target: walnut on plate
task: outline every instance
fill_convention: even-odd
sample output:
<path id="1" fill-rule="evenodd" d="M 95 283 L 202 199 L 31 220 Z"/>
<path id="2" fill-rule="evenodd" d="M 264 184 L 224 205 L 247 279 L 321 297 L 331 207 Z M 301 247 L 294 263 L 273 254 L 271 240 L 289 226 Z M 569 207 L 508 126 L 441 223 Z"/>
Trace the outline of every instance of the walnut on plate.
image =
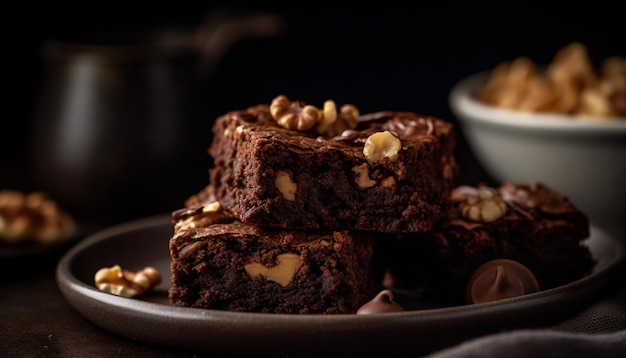
<path id="1" fill-rule="evenodd" d="M 105 267 L 98 270 L 94 276 L 94 283 L 99 290 L 119 296 L 129 298 L 139 297 L 152 289 L 159 284 L 162 280 L 161 274 L 154 268 L 148 266 L 137 272 L 133 272 L 123 269 L 118 264 L 111 267 Z"/>

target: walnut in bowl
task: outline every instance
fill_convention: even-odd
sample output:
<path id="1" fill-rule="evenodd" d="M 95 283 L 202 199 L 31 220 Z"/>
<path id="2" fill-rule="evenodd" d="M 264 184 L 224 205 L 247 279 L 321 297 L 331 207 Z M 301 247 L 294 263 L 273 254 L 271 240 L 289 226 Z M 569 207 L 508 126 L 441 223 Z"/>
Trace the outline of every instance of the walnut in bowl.
<path id="1" fill-rule="evenodd" d="M 68 213 L 60 208 L 57 204 L 43 192 L 34 192 L 27 194 L 14 190 L 5 189 L 0 191 L 0 244 L 7 245 L 15 245 L 28 243 L 53 244 L 66 241 L 75 234 L 75 225 L 73 217 Z"/>

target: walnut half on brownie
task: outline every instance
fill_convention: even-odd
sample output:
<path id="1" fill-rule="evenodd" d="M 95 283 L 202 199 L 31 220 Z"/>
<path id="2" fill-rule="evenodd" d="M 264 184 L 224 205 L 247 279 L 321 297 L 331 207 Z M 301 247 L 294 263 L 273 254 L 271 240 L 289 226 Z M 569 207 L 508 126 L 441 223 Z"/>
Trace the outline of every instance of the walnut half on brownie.
<path id="1" fill-rule="evenodd" d="M 243 224 L 223 211 L 219 202 L 202 205 L 173 212 L 174 233 L 169 243 L 171 259 L 171 284 L 168 296 L 172 305 L 245 312 L 313 314 L 355 313 L 359 307 L 372 298 L 381 288 L 381 275 L 377 273 L 374 254 L 374 238 L 366 232 L 334 231 L 313 231 L 264 228 Z"/>
<path id="2" fill-rule="evenodd" d="M 430 229 L 434 222 L 449 206 L 449 196 L 458 172 L 457 164 L 454 157 L 455 137 L 452 124 L 443 120 L 410 112 L 382 112 L 360 116 L 355 106 L 345 105 L 338 112 L 333 101 L 326 101 L 323 110 L 279 95 L 270 105 L 263 104 L 225 114 L 217 119 L 213 126 L 214 138 L 209 150 L 215 166 L 210 169 L 210 185 L 205 189 L 239 220 L 247 224 L 271 227 L 306 229 L 343 229 L 385 232 L 422 232 Z"/>
<path id="3" fill-rule="evenodd" d="M 423 289 L 426 294 L 439 300 L 462 303 L 468 281 L 475 270 L 482 264 L 495 259 L 511 259 L 523 264 L 534 273 L 542 290 L 553 288 L 579 279 L 590 273 L 594 265 L 589 248 L 584 244 L 590 235 L 590 226 L 587 216 L 571 203 L 568 198 L 541 183 L 535 182 L 521 184 L 506 182 L 496 189 L 481 184 L 476 187 L 462 186 L 455 189 L 452 194 L 453 208 L 429 232 L 416 235 L 401 235 L 397 241 L 388 240 L 395 245 L 389 255 L 395 255 L 391 262 L 388 286 Z"/>

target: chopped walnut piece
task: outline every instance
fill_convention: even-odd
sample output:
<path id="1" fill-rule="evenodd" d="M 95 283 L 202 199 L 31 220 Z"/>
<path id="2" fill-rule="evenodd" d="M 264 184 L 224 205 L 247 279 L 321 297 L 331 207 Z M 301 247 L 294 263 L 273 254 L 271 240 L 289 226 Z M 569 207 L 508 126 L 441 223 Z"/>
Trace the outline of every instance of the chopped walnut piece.
<path id="1" fill-rule="evenodd" d="M 346 130 L 355 129 L 358 123 L 359 111 L 355 106 L 350 104 L 346 104 L 341 107 L 340 112 L 336 115 L 336 119 L 329 125 L 325 127 L 322 132 L 318 126 L 315 130 L 320 134 L 325 135 L 329 137 L 333 137 L 341 134 Z"/>
<path id="2" fill-rule="evenodd" d="M 364 144 L 363 153 L 369 162 L 379 162 L 388 157 L 391 162 L 396 162 L 399 156 L 399 152 L 402 147 L 401 140 L 389 131 L 384 131 L 375 133 L 369 136 Z"/>
<path id="3" fill-rule="evenodd" d="M 175 231 L 179 231 L 197 228 L 200 227 L 207 227 L 216 224 L 225 223 L 231 221 L 232 219 L 231 215 L 224 210 L 219 201 L 216 201 L 191 208 L 182 209 L 174 213 Z"/>
<path id="4" fill-rule="evenodd" d="M 118 265 L 113 265 L 115 266 L 102 268 L 96 272 L 94 279 L 96 287 L 101 291 L 113 294 L 118 296 L 130 298 L 141 296 L 153 288 L 160 283 L 162 279 L 160 273 L 155 269 L 151 267 L 147 267 L 135 273 L 123 269 Z"/>
<path id="5" fill-rule="evenodd" d="M 369 176 L 369 169 L 367 163 L 363 163 L 363 164 L 353 167 L 352 170 L 355 175 L 355 181 L 360 189 L 365 189 L 370 188 L 376 185 L 376 181 L 371 179 Z"/>
<path id="6" fill-rule="evenodd" d="M 487 223 L 498 219 L 506 214 L 507 209 L 505 201 L 493 190 L 486 188 L 480 188 L 475 195 L 467 195 L 464 202 L 461 203 L 460 207 L 462 216 L 472 221 Z"/>
<path id="7" fill-rule="evenodd" d="M 278 261 L 277 265 L 271 267 L 267 267 L 262 264 L 257 262 L 253 262 L 245 265 L 244 268 L 250 277 L 254 278 L 262 276 L 267 280 L 276 282 L 285 287 L 292 281 L 296 273 L 302 264 L 302 261 L 299 255 L 288 253 L 277 255 Z"/>
<path id="8" fill-rule="evenodd" d="M 392 176 L 390 176 L 383 179 L 380 184 L 381 187 L 393 187 L 396 183 L 396 181 L 394 177 Z"/>
<path id="9" fill-rule="evenodd" d="M 290 101 L 285 95 L 280 95 L 273 100 L 270 106 L 270 112 L 275 121 L 281 126 L 288 129 L 294 129 L 300 131 L 305 131 L 311 129 L 316 123 L 320 122 L 321 112 L 313 106 L 309 105 L 305 105 L 301 102 L 297 101 Z"/>
<path id="10" fill-rule="evenodd" d="M 321 117 L 319 122 L 315 128 L 315 131 L 320 134 L 324 134 L 329 128 L 337 119 L 337 113 L 335 101 L 329 100 L 325 101 L 323 109 L 321 113 Z"/>
<path id="11" fill-rule="evenodd" d="M 347 129 L 354 129 L 357 125 L 359 114 L 358 109 L 353 105 L 347 104 L 342 106 L 338 114 L 335 101 L 330 100 L 324 101 L 323 110 L 311 105 L 306 105 L 300 101 L 291 101 L 284 95 L 280 95 L 274 98 L 270 106 L 270 112 L 274 120 L 283 128 L 301 131 L 313 130 L 315 133 L 331 137 L 337 136 Z"/>
<path id="12" fill-rule="evenodd" d="M 284 199 L 291 201 L 295 201 L 295 195 L 297 191 L 297 184 L 293 182 L 291 175 L 288 172 L 279 170 L 276 175 L 275 180 L 275 185 L 276 187 L 282 195 Z"/>
<path id="13" fill-rule="evenodd" d="M 357 126 L 360 113 L 357 107 L 351 104 L 347 104 L 342 106 L 340 110 L 339 117 L 344 120 L 345 124 L 348 129 L 353 129 Z"/>

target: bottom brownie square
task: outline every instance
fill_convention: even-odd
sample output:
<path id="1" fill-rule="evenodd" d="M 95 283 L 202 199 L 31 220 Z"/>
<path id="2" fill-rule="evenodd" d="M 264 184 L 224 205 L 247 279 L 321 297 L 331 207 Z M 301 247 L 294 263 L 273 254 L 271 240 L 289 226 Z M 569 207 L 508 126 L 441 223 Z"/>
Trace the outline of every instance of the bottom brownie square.
<path id="1" fill-rule="evenodd" d="M 355 313 L 359 307 L 372 298 L 381 288 L 381 276 L 377 274 L 374 251 L 375 239 L 371 234 L 364 232 L 340 231 L 314 231 L 270 229 L 247 225 L 233 219 L 221 209 L 219 202 L 179 210 L 173 213 L 174 233 L 169 244 L 171 259 L 171 283 L 169 298 L 172 305 L 246 312 L 291 313 L 297 314 L 330 313 Z"/>

